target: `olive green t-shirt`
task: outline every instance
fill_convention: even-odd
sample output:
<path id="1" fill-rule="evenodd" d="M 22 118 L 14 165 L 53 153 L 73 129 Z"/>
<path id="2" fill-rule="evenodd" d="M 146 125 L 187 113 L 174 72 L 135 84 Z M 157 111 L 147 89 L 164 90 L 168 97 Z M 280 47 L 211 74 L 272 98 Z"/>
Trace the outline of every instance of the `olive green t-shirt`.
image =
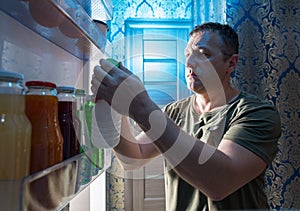
<path id="1" fill-rule="evenodd" d="M 262 101 L 255 96 L 242 91 L 233 101 L 223 106 L 202 114 L 197 113 L 194 106 L 195 98 L 195 94 L 189 97 L 169 104 L 162 110 L 179 126 L 186 132 L 194 137 L 217 147 L 219 143 L 222 139 L 229 139 L 246 148 L 261 157 L 269 166 L 277 153 L 277 142 L 281 134 L 281 125 L 279 115 L 275 108 L 268 102 Z M 220 201 L 214 201 L 207 197 L 199 190 L 188 184 L 175 173 L 166 160 L 165 164 L 166 170 L 165 178 L 166 188 L 166 210 L 171 211 L 175 210 L 182 211 L 186 210 L 190 211 L 199 210 L 216 210 L 269 209 L 266 197 L 264 191 L 264 178 L 265 172 L 224 199 Z M 211 175 L 217 178 L 222 175 Z"/>

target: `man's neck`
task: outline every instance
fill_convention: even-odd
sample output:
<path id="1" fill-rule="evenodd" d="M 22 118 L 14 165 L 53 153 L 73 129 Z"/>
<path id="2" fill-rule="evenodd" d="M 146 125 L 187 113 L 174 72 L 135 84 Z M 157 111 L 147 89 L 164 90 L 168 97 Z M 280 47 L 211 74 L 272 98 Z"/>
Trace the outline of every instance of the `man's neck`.
<path id="1" fill-rule="evenodd" d="M 208 95 L 207 93 L 201 94 L 196 93 L 195 103 L 195 107 L 197 111 L 197 112 L 202 113 L 208 112 L 214 109 L 224 105 L 233 100 L 239 93 L 239 91 L 231 87 L 229 88 L 230 89 L 224 90 L 224 95 L 217 94 L 213 95 L 213 94 Z"/>

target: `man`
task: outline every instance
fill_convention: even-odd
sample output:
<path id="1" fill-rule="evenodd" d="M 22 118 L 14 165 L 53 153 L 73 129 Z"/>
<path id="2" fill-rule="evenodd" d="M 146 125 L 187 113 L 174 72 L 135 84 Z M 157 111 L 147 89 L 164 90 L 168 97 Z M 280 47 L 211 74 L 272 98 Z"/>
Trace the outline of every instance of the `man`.
<path id="1" fill-rule="evenodd" d="M 165 158 L 166 168 L 165 178 L 166 186 L 166 210 L 216 210 L 269 209 L 264 190 L 264 174 L 267 166 L 271 164 L 277 150 L 277 142 L 281 134 L 281 129 L 279 116 L 275 108 L 268 103 L 260 100 L 256 97 L 247 93 L 238 91 L 230 85 L 230 75 L 234 70 L 238 61 L 238 36 L 230 26 L 216 23 L 205 23 L 194 28 L 190 34 L 190 38 L 185 51 L 186 61 L 186 79 L 188 88 L 193 92 L 192 96 L 164 106 L 163 113 L 159 108 L 149 97 L 140 81 L 128 70 L 120 64 L 120 68 L 114 67 L 106 61 L 100 60 L 101 67 L 96 65 L 92 85 L 92 90 L 109 103 L 116 110 L 125 116 L 131 117 L 141 128 L 144 132 L 134 138 L 130 131 L 127 120 L 123 122 L 120 142 L 114 149 L 125 169 L 141 166 L 150 159 L 162 154 Z"/>

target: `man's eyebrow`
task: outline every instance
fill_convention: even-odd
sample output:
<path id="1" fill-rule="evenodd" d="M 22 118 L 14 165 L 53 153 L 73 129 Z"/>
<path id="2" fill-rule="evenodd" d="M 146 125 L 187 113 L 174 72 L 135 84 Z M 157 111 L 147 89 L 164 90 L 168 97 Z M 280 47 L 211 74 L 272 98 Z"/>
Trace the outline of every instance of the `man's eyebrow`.
<path id="1" fill-rule="evenodd" d="M 208 49 L 205 45 L 201 45 L 201 43 L 196 43 L 198 44 L 193 45 L 199 49 L 208 50 Z"/>
<path id="2" fill-rule="evenodd" d="M 199 44 L 200 45 L 197 44 L 195 45 L 193 45 L 192 48 L 194 50 L 207 51 L 209 51 L 207 47 L 204 46 Z"/>

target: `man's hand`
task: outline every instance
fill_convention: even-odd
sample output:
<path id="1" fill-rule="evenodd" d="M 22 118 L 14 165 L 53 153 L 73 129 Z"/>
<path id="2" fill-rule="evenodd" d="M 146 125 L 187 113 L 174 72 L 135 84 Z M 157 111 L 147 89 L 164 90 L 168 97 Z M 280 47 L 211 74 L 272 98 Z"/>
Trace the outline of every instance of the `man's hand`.
<path id="1" fill-rule="evenodd" d="M 129 116 L 134 116 L 133 112 L 139 109 L 144 109 L 140 106 L 142 106 L 149 101 L 151 101 L 146 91 L 144 86 L 137 76 L 133 74 L 119 62 L 120 67 L 119 68 L 114 65 L 110 62 L 102 59 L 100 61 L 100 66 L 95 66 L 94 70 L 94 74 L 92 78 L 92 90 L 96 97 L 96 99 L 103 99 L 109 103 L 116 111 L 124 115 Z M 130 110 L 130 106 L 132 107 Z"/>

